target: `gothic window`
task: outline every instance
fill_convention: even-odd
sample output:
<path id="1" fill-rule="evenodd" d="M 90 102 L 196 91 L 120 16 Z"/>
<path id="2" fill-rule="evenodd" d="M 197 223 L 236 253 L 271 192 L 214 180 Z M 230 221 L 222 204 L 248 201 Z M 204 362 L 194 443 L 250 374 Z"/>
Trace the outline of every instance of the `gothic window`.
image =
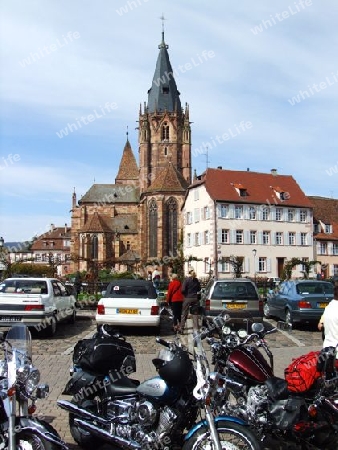
<path id="1" fill-rule="evenodd" d="M 91 241 L 91 258 L 94 259 L 98 259 L 98 237 L 97 235 L 93 235 Z"/>
<path id="2" fill-rule="evenodd" d="M 165 140 L 169 140 L 169 126 L 167 122 L 164 122 L 162 128 L 162 136 L 161 134 L 162 141 Z"/>
<path id="3" fill-rule="evenodd" d="M 170 198 L 166 205 L 166 222 L 167 234 L 166 232 L 167 237 L 166 254 L 170 256 L 177 256 L 177 247 L 178 241 L 177 243 L 178 227 L 178 207 L 177 202 L 174 198 Z"/>
<path id="4" fill-rule="evenodd" d="M 157 239 L 158 217 L 158 210 L 157 205 L 155 200 L 151 200 L 149 207 L 149 256 L 152 257 L 156 257 L 157 255 Z"/>

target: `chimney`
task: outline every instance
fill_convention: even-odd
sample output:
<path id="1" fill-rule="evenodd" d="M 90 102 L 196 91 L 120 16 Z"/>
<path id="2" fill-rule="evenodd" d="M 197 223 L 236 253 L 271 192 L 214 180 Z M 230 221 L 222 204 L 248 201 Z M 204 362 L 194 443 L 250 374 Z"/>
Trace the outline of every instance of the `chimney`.
<path id="1" fill-rule="evenodd" d="M 65 223 L 65 231 L 64 229 L 66 235 L 67 231 L 67 223 Z"/>
<path id="2" fill-rule="evenodd" d="M 247 168 L 247 172 L 251 171 L 250 170 L 250 168 Z"/>
<path id="3" fill-rule="evenodd" d="M 275 168 L 271 169 L 271 174 L 275 176 L 276 174 L 277 176 L 277 169 L 273 169 Z"/>
<path id="4" fill-rule="evenodd" d="M 51 223 L 50 226 L 50 231 L 53 231 L 55 228 L 55 224 Z"/>
<path id="5" fill-rule="evenodd" d="M 219 166 L 216 168 L 222 170 L 222 166 Z"/>

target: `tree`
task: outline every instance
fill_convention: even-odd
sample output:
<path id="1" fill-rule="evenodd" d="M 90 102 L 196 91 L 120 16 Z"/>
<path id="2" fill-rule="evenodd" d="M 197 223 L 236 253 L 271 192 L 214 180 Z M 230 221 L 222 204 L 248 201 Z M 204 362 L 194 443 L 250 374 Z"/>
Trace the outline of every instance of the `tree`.
<path id="1" fill-rule="evenodd" d="M 282 277 L 280 277 L 284 280 L 287 280 L 291 279 L 292 275 L 292 269 L 298 265 L 302 265 L 305 269 L 301 271 L 303 273 L 304 279 L 308 279 L 311 268 L 315 266 L 317 264 L 322 264 L 320 263 L 322 262 L 313 260 L 314 261 L 305 261 L 300 259 L 296 257 L 294 257 L 289 260 L 285 262 L 283 270 Z"/>
<path id="2" fill-rule="evenodd" d="M 241 278 L 242 276 L 242 271 L 243 267 L 244 257 L 231 255 L 229 257 L 225 257 L 224 256 L 223 261 L 227 262 L 231 265 L 236 278 Z"/>

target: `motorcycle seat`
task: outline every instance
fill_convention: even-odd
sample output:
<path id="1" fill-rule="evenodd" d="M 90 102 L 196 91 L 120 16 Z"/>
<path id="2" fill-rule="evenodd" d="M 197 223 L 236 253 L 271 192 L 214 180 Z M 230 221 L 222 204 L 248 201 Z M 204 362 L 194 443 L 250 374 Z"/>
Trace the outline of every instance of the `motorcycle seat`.
<path id="1" fill-rule="evenodd" d="M 286 383 L 285 379 L 284 379 L 276 377 L 270 377 L 272 378 L 268 378 L 265 382 L 266 388 L 267 386 L 269 396 L 274 400 L 280 400 L 288 398 L 289 394 L 287 381 Z"/>
<path id="2" fill-rule="evenodd" d="M 129 378 L 126 376 L 121 376 L 121 374 L 119 374 L 115 375 L 114 372 L 111 372 L 110 377 L 110 381 L 109 388 L 110 394 L 115 396 L 122 395 L 135 394 L 137 390 L 137 388 L 140 383 L 138 380 L 133 380 Z"/>

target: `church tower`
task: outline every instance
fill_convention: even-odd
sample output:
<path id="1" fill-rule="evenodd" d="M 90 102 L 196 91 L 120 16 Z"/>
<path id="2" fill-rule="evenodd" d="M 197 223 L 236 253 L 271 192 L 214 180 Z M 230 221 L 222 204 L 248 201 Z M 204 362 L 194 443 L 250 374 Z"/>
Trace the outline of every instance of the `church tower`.
<path id="1" fill-rule="evenodd" d="M 162 40 L 159 46 L 159 53 L 151 87 L 148 91 L 148 101 L 139 111 L 139 158 L 140 180 L 140 210 L 141 254 L 148 260 L 154 260 L 161 266 L 164 259 L 177 256 L 182 234 L 183 223 L 180 210 L 183 203 L 186 190 L 191 181 L 191 131 L 189 117 L 189 108 L 187 103 L 183 111 L 181 104 L 180 95 L 174 77 L 174 73 L 169 58 L 168 47 L 164 39 L 164 34 L 162 30 Z"/>
<path id="2" fill-rule="evenodd" d="M 139 119 L 139 150 L 140 184 L 141 193 L 146 191 L 161 169 L 167 166 L 169 161 L 190 185 L 191 182 L 191 132 L 189 118 L 189 108 L 186 104 L 183 112 L 181 105 L 180 96 L 174 77 L 174 73 L 169 59 L 168 46 L 164 40 L 164 34 L 162 30 L 162 40 L 159 46 L 159 53 L 151 87 L 148 91 L 148 103 L 144 103 L 143 110 L 140 106 Z"/>

